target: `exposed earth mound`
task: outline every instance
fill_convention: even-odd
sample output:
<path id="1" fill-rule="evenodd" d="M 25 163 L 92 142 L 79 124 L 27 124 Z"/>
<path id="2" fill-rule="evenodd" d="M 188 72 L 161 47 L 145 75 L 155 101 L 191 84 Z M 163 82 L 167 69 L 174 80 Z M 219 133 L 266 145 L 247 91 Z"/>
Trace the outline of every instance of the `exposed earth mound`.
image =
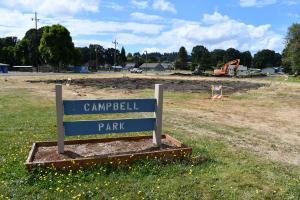
<path id="1" fill-rule="evenodd" d="M 251 89 L 256 89 L 261 87 L 266 86 L 266 84 L 260 83 L 256 83 L 243 81 L 219 80 L 214 81 L 208 80 L 189 80 L 167 79 L 155 79 L 129 78 L 98 78 L 76 79 L 72 79 L 71 84 L 80 86 L 85 87 L 95 87 L 99 89 L 103 89 L 107 88 L 114 89 L 137 90 L 149 89 L 153 89 L 154 84 L 163 84 L 166 91 L 194 92 L 211 92 L 211 85 L 222 85 L 224 93 L 231 94 L 237 92 L 245 92 Z M 69 81 L 66 78 L 61 80 L 50 80 L 28 81 L 32 83 L 38 82 L 53 83 L 58 83 L 65 84 Z"/>

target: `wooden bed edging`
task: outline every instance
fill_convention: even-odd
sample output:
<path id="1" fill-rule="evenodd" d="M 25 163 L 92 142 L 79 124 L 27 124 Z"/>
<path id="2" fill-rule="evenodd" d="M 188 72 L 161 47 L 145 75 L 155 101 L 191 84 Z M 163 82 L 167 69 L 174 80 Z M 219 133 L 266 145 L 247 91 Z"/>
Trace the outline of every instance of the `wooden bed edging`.
<path id="1" fill-rule="evenodd" d="M 59 169 L 67 170 L 70 169 L 74 170 L 78 169 L 96 167 L 94 166 L 107 164 L 116 165 L 127 164 L 131 163 L 136 160 L 162 159 L 179 158 L 187 157 L 191 155 L 192 149 L 169 135 L 162 135 L 162 139 L 166 139 L 167 140 L 178 147 L 177 149 L 158 150 L 156 151 L 127 154 L 112 155 L 97 157 L 97 156 L 90 158 L 82 158 L 70 159 L 55 161 L 50 161 L 34 162 L 34 156 L 37 151 L 37 148 L 41 146 L 56 146 L 58 141 L 52 142 L 54 141 L 46 142 L 48 141 L 41 142 L 37 142 L 33 143 L 32 148 L 26 161 L 25 165 L 28 171 L 30 171 L 36 167 L 41 167 Z M 132 136 L 130 137 L 123 137 L 105 138 L 95 139 L 77 140 L 73 140 L 65 141 L 65 144 L 75 144 L 98 143 L 102 143 L 120 140 L 132 141 L 136 140 L 149 139 L 153 136 Z"/>

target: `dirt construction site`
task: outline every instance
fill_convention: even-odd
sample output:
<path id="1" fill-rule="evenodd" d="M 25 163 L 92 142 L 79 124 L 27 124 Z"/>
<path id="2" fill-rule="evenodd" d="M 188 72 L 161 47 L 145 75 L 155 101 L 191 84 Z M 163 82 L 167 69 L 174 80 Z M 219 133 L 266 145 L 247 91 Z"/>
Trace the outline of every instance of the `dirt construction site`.
<path id="1" fill-rule="evenodd" d="M 295 166 L 300 168 L 300 84 L 269 79 L 246 79 L 203 77 L 181 77 L 177 76 L 137 75 L 110 74 L 98 75 L 52 75 L 40 77 L 36 76 L 11 76 L 4 80 L 1 76 L 1 93 L 11 90 L 27 90 L 35 99 L 46 98 L 49 102 L 54 103 L 54 83 L 63 83 L 63 95 L 65 99 L 89 99 L 147 97 L 152 97 L 155 82 L 164 84 L 165 91 L 164 100 L 164 127 L 168 127 L 169 134 L 178 129 L 183 130 L 185 136 L 197 141 L 204 137 L 209 137 L 226 143 L 235 148 L 246 150 L 261 158 Z M 214 100 L 210 99 L 211 91 L 211 85 L 223 85 L 224 98 L 220 100 Z"/>

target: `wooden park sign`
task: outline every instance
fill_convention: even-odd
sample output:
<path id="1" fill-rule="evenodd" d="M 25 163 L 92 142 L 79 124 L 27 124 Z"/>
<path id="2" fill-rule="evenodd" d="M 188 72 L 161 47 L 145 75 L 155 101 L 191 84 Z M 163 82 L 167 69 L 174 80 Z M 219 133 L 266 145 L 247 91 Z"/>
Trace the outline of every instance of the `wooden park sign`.
<path id="1" fill-rule="evenodd" d="M 121 133 L 153 131 L 153 143 L 157 146 L 161 146 L 162 117 L 163 103 L 163 88 L 161 84 L 155 84 L 155 98 L 151 99 L 123 99 L 101 100 L 63 100 L 62 95 L 62 85 L 56 85 L 56 103 L 57 125 L 58 153 L 64 153 L 64 137 L 69 136 L 99 134 Z M 64 122 L 63 118 L 64 115 L 77 115 L 96 114 L 119 113 L 132 113 L 135 112 L 154 112 L 154 118 L 126 119 L 120 119 L 73 121 Z"/>
<path id="2" fill-rule="evenodd" d="M 177 158 L 189 156 L 192 152 L 192 148 L 188 147 L 169 135 L 162 135 L 163 91 L 163 86 L 159 84 L 155 84 L 155 94 L 154 98 L 144 99 L 127 99 L 83 100 L 64 100 L 62 97 L 62 85 L 56 85 L 56 104 L 57 126 L 57 141 L 34 142 L 26 163 L 25 163 L 28 170 L 38 166 L 51 167 L 58 169 L 75 169 L 92 167 L 96 165 L 109 164 L 129 163 L 135 160 L 148 159 Z M 141 151 L 128 151 L 116 152 L 112 155 L 107 154 L 91 156 L 79 156 L 74 158 L 70 157 L 70 149 L 65 151 L 65 145 L 75 145 L 104 144 L 117 141 L 122 143 L 131 142 L 150 141 L 151 148 L 146 148 Z M 124 113 L 136 113 L 143 112 L 154 113 L 154 116 L 149 118 L 123 119 L 88 120 L 74 121 L 64 121 L 64 115 L 71 115 L 107 114 Z M 65 137 L 70 136 L 97 134 L 101 134 L 139 132 L 145 131 L 153 131 L 153 136 L 139 136 L 115 137 L 79 140 L 65 140 Z M 52 153 L 53 157 L 45 157 L 45 152 Z M 151 145 L 152 140 L 153 146 Z"/>

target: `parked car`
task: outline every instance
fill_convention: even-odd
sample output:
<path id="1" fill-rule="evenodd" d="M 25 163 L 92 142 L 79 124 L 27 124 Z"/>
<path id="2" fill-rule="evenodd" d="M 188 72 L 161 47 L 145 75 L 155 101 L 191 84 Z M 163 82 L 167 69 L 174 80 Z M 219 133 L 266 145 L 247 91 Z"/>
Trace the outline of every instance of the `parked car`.
<path id="1" fill-rule="evenodd" d="M 142 73 L 144 71 L 138 68 L 134 68 L 129 71 L 132 73 Z"/>

